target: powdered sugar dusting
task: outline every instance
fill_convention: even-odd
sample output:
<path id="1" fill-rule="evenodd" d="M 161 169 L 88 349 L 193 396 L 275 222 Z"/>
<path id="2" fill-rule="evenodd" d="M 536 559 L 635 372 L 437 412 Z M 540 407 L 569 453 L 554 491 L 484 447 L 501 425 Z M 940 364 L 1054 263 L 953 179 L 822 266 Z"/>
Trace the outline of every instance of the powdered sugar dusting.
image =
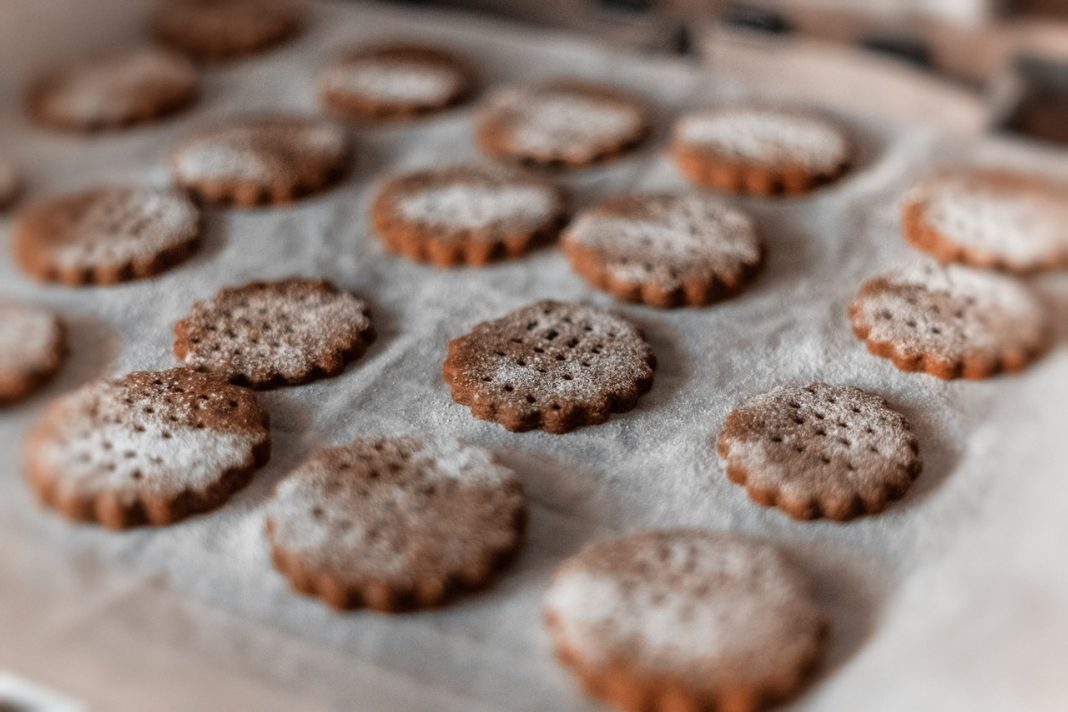
<path id="1" fill-rule="evenodd" d="M 801 669 L 817 652 L 822 615 L 802 579 L 773 546 L 730 535 L 690 530 L 651 531 L 593 545 L 565 563 L 558 573 L 545 601 L 556 642 L 578 655 L 584 665 L 603 670 L 618 664 L 633 666 L 639 674 L 680 679 L 706 693 L 726 688 L 763 687 Z"/>
<path id="2" fill-rule="evenodd" d="M 683 276 L 694 274 L 718 277 L 738 274 L 743 268 L 757 264 L 761 258 L 761 247 L 752 219 L 746 214 L 712 198 L 696 195 L 653 195 L 625 201 L 614 200 L 583 213 L 566 232 L 564 240 L 596 250 L 603 258 L 608 268 L 618 279 L 629 282 L 655 281 L 669 287 L 679 285 Z"/>
<path id="3" fill-rule="evenodd" d="M 515 473 L 495 462 L 490 451 L 449 440 L 406 437 L 361 439 L 342 447 L 321 451 L 280 484 L 267 512 L 273 545 L 299 556 L 310 570 L 327 571 L 348 582 L 377 581 L 409 585 L 414 581 L 443 581 L 515 547 L 518 541 L 517 518 L 524 508 L 522 491 Z"/>
<path id="4" fill-rule="evenodd" d="M 479 390 L 481 397 L 512 403 L 521 410 L 540 408 L 549 403 L 583 406 L 603 405 L 611 397 L 632 391 L 637 384 L 652 379 L 652 351 L 636 328 L 625 320 L 608 312 L 584 305 L 545 301 L 525 307 L 497 320 L 480 324 L 465 338 L 464 361 L 465 380 Z"/>
<path id="5" fill-rule="evenodd" d="M 904 352 L 919 354 L 930 352 L 957 359 L 973 354 L 996 356 L 1010 350 L 1032 351 L 1040 347 L 1045 341 L 1048 324 L 1047 314 L 1041 302 L 1026 286 L 1012 278 L 953 265 L 943 267 L 927 264 L 908 269 L 889 273 L 868 282 L 853 303 L 854 321 L 869 328 L 868 340 L 892 343 Z"/>
<path id="6" fill-rule="evenodd" d="M 493 237 L 490 228 L 520 230 L 534 228 L 553 216 L 558 211 L 559 201 L 555 192 L 547 186 L 531 184 L 510 184 L 503 182 L 499 185 L 458 184 L 429 186 L 424 190 L 411 192 L 397 200 L 397 210 L 405 220 L 425 226 L 440 225 L 453 230 L 484 231 L 487 237 Z"/>
<path id="7" fill-rule="evenodd" d="M 286 381 L 300 381 L 318 366 L 328 372 L 336 371 L 343 356 L 371 338 L 371 323 L 366 304 L 348 292 L 338 290 L 331 284 L 315 280 L 288 279 L 266 283 L 256 283 L 222 291 L 213 299 L 196 303 L 191 312 L 178 326 L 186 352 L 183 359 L 187 365 L 260 384 L 279 377 Z"/>
<path id="8" fill-rule="evenodd" d="M 0 376 L 15 376 L 48 370 L 59 357 L 62 332 L 58 319 L 53 313 L 46 309 L 0 299 Z"/>
<path id="9" fill-rule="evenodd" d="M 888 407 L 881 398 L 853 387 L 815 383 L 803 388 L 783 386 L 753 398 L 729 416 L 720 442 L 728 447 L 726 461 L 746 472 L 748 486 L 761 490 L 775 491 L 791 501 L 800 502 L 837 500 L 848 505 L 854 496 L 881 506 L 887 486 L 903 492 L 919 469 L 916 441 L 905 418 Z"/>
<path id="10" fill-rule="evenodd" d="M 1068 195 L 1055 193 L 1052 187 L 1040 188 L 1031 182 L 993 179 L 983 173 L 960 171 L 936 176 L 922 183 L 911 198 L 922 201 L 924 218 L 932 228 L 960 246 L 992 255 L 1017 265 L 1030 265 L 1068 255 Z"/>
<path id="11" fill-rule="evenodd" d="M 675 139 L 679 143 L 707 150 L 736 161 L 776 167 L 797 165 L 814 172 L 828 172 L 836 170 L 847 161 L 850 149 L 848 140 L 840 129 L 820 117 L 799 112 L 764 108 L 735 108 L 704 109 L 685 116 L 676 124 Z"/>
<path id="12" fill-rule="evenodd" d="M 151 258 L 171 248 L 187 244 L 197 237 L 199 229 L 199 211 L 187 197 L 173 190 L 134 187 L 101 189 L 73 195 L 57 201 L 46 208 L 52 211 L 56 230 L 39 242 L 50 250 L 52 260 L 58 268 L 87 268 L 100 265 L 121 264 L 135 260 Z"/>
<path id="13" fill-rule="evenodd" d="M 320 172 L 340 165 L 348 150 L 348 140 L 342 128 L 326 120 L 291 117 L 274 117 L 240 121 L 202 133 L 179 146 L 173 157 L 173 167 L 179 179 L 192 182 L 216 180 L 223 181 L 250 181 L 268 184 L 283 179 L 293 183 L 291 176 L 307 171 Z"/>
<path id="14" fill-rule="evenodd" d="M 60 492 L 82 495 L 110 492 L 175 497 L 187 490 L 202 492 L 214 485 L 226 471 L 252 465 L 254 449 L 267 439 L 266 427 L 252 427 L 234 417 L 229 423 L 225 412 L 237 413 L 240 405 L 235 398 L 236 388 L 212 382 L 212 390 L 202 389 L 203 383 L 188 381 L 180 370 L 156 374 L 142 373 L 111 381 L 94 382 L 60 401 L 51 412 L 47 437 L 32 451 L 34 468 L 51 473 Z"/>
<path id="15" fill-rule="evenodd" d="M 174 102 L 192 94 L 198 81 L 196 71 L 187 60 L 170 52 L 153 48 L 144 48 L 132 52 L 111 55 L 69 66 L 56 73 L 41 98 L 43 111 L 71 122 L 82 123 L 121 121 L 134 115 L 148 102 Z"/>
<path id="16" fill-rule="evenodd" d="M 326 69 L 321 78 L 321 87 L 327 91 L 355 95 L 372 101 L 423 104 L 435 104 L 444 103 L 462 89 L 466 81 L 461 72 L 451 67 L 423 62 L 377 57 L 366 57 L 360 59 L 344 61 Z"/>
<path id="17" fill-rule="evenodd" d="M 590 96 L 581 92 L 552 88 L 532 91 L 506 90 L 495 97 L 491 105 L 494 111 L 501 112 L 508 117 L 505 130 L 509 140 L 518 151 L 539 156 L 559 156 L 581 161 L 589 155 L 626 142 L 639 135 L 644 127 L 644 118 L 639 110 L 629 102 Z"/>

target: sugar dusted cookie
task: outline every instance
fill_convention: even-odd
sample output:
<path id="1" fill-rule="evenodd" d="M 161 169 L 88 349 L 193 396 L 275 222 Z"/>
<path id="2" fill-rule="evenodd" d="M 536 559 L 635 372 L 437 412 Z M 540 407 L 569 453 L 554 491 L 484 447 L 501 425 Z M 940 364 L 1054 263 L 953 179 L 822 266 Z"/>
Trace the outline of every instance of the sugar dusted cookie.
<path id="1" fill-rule="evenodd" d="M 612 412 L 623 412 L 634 407 L 639 396 L 651 389 L 656 358 L 639 330 L 625 319 L 592 307 L 545 300 L 511 312 L 503 317 L 476 325 L 468 334 L 450 341 L 443 376 L 451 387 L 454 402 L 469 406 L 476 417 L 497 422 L 514 432 L 538 428 L 561 434 L 577 427 L 605 422 Z"/>
<path id="2" fill-rule="evenodd" d="M 804 577 L 773 545 L 733 534 L 691 530 L 664 530 L 643 532 L 593 544 L 564 563 L 557 572 L 544 602 L 547 626 L 559 659 L 577 675 L 589 693 L 621 709 L 633 712 L 688 710 L 754 712 L 799 692 L 822 653 L 827 622 Z"/>
<path id="3" fill-rule="evenodd" d="M 468 99 L 474 88 L 474 70 L 463 60 L 445 49 L 404 43 L 349 51 L 326 66 L 318 78 L 320 100 L 328 108 L 342 115 L 367 121 L 382 121 L 413 118 L 439 112 Z"/>
<path id="4" fill-rule="evenodd" d="M 164 43 L 198 60 L 215 61 L 252 54 L 276 45 L 294 35 L 300 29 L 302 14 L 296 6 L 287 0 L 167 0 L 155 21 L 156 36 Z"/>
<path id="5" fill-rule="evenodd" d="M 563 248 L 574 270 L 594 286 L 627 301 L 638 301 L 661 307 L 704 305 L 737 292 L 756 274 L 763 260 L 763 248 L 753 220 L 743 212 L 712 198 L 693 194 L 655 194 L 610 198 L 582 212 L 563 233 Z"/>
<path id="6" fill-rule="evenodd" d="M 62 364 L 66 350 L 65 330 L 59 318 L 49 310 L 0 298 L 0 405 L 9 404 L 29 396 L 54 375 Z"/>
<path id="7" fill-rule="evenodd" d="M 520 543 L 525 520 L 525 503 L 519 479 L 512 471 L 496 463 L 489 451 L 451 441 L 380 437 L 359 439 L 345 446 L 320 451 L 278 485 L 273 501 L 268 506 L 266 524 L 275 564 L 297 590 L 320 597 L 336 608 L 368 607 L 388 611 L 436 606 L 458 589 L 483 587 L 495 571 L 511 558 Z"/>
<path id="8" fill-rule="evenodd" d="M 923 180 L 909 192 L 903 207 L 903 230 L 909 242 L 944 262 L 960 262 L 979 267 L 994 267 L 1020 273 L 1068 266 L 1068 186 L 1037 177 L 1002 170 L 982 169 L 958 169 L 939 172 Z"/>
<path id="9" fill-rule="evenodd" d="M 905 417 L 888 407 L 882 398 L 853 387 L 814 383 L 806 387 L 780 387 L 752 399 L 729 414 L 718 439 L 718 452 L 726 461 L 727 475 L 733 482 L 745 486 L 752 500 L 767 506 L 776 506 L 797 519 L 827 518 L 841 520 L 882 511 L 889 501 L 902 497 L 922 468 L 917 442 Z"/>
<path id="10" fill-rule="evenodd" d="M 16 218 L 13 246 L 16 259 L 24 270 L 42 280 L 63 282 L 69 285 L 112 284 L 155 275 L 188 257 L 199 245 L 201 234 L 200 211 L 185 195 L 175 190 L 128 186 L 106 186 L 81 191 L 41 201 L 29 207 Z"/>
<path id="11" fill-rule="evenodd" d="M 483 109 L 477 129 L 478 140 L 483 150 L 491 156 L 530 166 L 547 167 L 582 167 L 616 156 L 636 146 L 644 140 L 650 128 L 649 112 L 642 100 L 614 88 L 573 80 L 561 80 L 540 85 L 502 90 L 491 97 Z"/>
<path id="12" fill-rule="evenodd" d="M 947 267 L 923 265 L 878 276 L 863 284 L 849 310 L 855 334 L 865 341 L 872 354 L 891 359 L 898 368 L 907 371 L 923 371 L 942 378 L 986 378 L 1003 371 L 1021 370 L 1049 347 L 1050 325 L 1047 311 L 1037 296 L 1022 283 L 1011 278 L 952 265 Z"/>
<path id="13" fill-rule="evenodd" d="M 838 178 L 849 166 L 853 151 L 850 140 L 842 128 L 817 114 L 801 110 L 752 105 L 716 107 L 693 111 L 679 119 L 673 131 L 672 154 L 681 171 L 696 184 L 727 191 L 760 195 L 804 193 Z"/>
<path id="14" fill-rule="evenodd" d="M 328 120 L 288 115 L 272 115 L 238 118 L 202 131 L 180 144 L 171 155 L 171 171 L 176 181 L 203 200 L 249 207 L 266 203 L 284 203 L 321 190 L 338 180 L 347 169 L 351 154 L 351 145 L 347 134 L 343 128 Z"/>
<path id="15" fill-rule="evenodd" d="M 56 401 L 29 434 L 25 461 L 29 483 L 44 503 L 76 521 L 95 522 L 117 530 L 142 524 L 165 525 L 220 505 L 247 482 L 254 470 L 265 463 L 269 454 L 268 416 L 250 391 L 184 368 L 158 372 L 136 372 L 116 379 L 96 381 Z"/>
<path id="16" fill-rule="evenodd" d="M 430 262 L 439 266 L 482 265 L 494 259 L 522 255 L 538 244 L 553 238 L 564 216 L 565 202 L 563 191 L 547 181 L 504 168 L 475 165 L 457 165 L 422 169 L 395 177 L 384 186 L 372 205 L 372 221 L 377 235 L 392 250 L 416 260 Z"/>
<path id="17" fill-rule="evenodd" d="M 112 129 L 149 122 L 173 113 L 191 104 L 197 95 L 199 80 L 196 70 L 184 57 L 162 49 L 147 47 L 129 51 L 112 53 L 66 65 L 49 72 L 31 88 L 28 98 L 29 111 L 38 122 L 59 129 L 82 131 Z"/>
<path id="18" fill-rule="evenodd" d="M 298 384 L 340 373 L 346 364 L 361 356 L 375 337 L 366 303 L 328 281 L 299 278 L 289 278 L 271 282 L 253 282 L 239 287 L 222 289 L 213 299 L 195 302 L 190 314 L 175 324 L 174 353 L 189 367 L 214 373 L 233 382 L 258 388 Z"/>

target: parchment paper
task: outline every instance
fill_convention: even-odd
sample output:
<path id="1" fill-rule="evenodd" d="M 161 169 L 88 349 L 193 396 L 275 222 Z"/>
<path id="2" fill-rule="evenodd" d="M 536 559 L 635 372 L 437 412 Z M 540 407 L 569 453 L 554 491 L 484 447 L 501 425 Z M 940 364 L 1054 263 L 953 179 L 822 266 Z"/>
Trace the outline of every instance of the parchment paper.
<path id="1" fill-rule="evenodd" d="M 975 384 L 902 373 L 868 353 L 849 331 L 844 309 L 863 278 L 919 258 L 900 238 L 897 203 L 901 191 L 930 164 L 942 160 L 1007 161 L 1065 174 L 1064 154 L 990 140 L 961 145 L 919 125 L 890 125 L 860 114 L 842 116 L 862 148 L 858 167 L 843 181 L 806 199 L 736 201 L 756 215 L 769 246 L 769 265 L 749 291 L 716 307 L 667 311 L 618 305 L 574 276 L 556 248 L 487 268 L 439 271 L 389 255 L 369 233 L 366 207 L 383 171 L 478 157 L 466 107 L 434 119 L 390 129 L 354 129 L 360 154 L 352 178 L 323 195 L 281 209 L 208 211 L 207 246 L 189 262 L 155 279 L 114 287 L 79 290 L 35 284 L 10 259 L 10 212 L 0 222 L 0 291 L 54 307 L 71 323 L 73 354 L 57 381 L 30 402 L 0 414 L 0 667 L 103 709 L 596 710 L 553 659 L 540 619 L 540 601 L 555 565 L 593 539 L 648 526 L 691 525 L 748 532 L 780 542 L 809 572 L 834 621 L 828 656 L 816 683 L 794 706 L 800 710 L 1053 710 L 1068 707 L 1068 437 L 1067 282 L 1063 274 L 1034 280 L 1057 312 L 1057 348 L 1024 374 Z M 326 276 L 370 299 L 380 337 L 368 355 L 338 378 L 263 394 L 273 420 L 273 459 L 225 508 L 171 528 L 115 533 L 70 524 L 37 506 L 20 477 L 22 435 L 49 400 L 99 375 L 172 366 L 171 326 L 193 303 L 226 285 L 291 274 Z M 14 100 L 28 73 L 54 56 L 68 56 L 121 39 L 137 43 L 147 8 L 133 2 L 0 1 L 0 40 L 5 62 L 0 146 L 28 173 L 30 197 L 106 181 L 167 182 L 162 160 L 170 146 L 202 121 L 236 111 L 273 107 L 315 112 L 312 75 L 324 59 L 347 43 L 413 35 L 450 44 L 479 62 L 488 85 L 575 73 L 629 87 L 656 103 L 659 130 L 648 148 L 615 164 L 564 178 L 579 205 L 619 191 L 686 187 L 661 150 L 670 118 L 684 108 L 761 91 L 675 62 L 624 54 L 592 43 L 457 15 L 365 5 L 313 4 L 309 29 L 298 41 L 263 56 L 209 70 L 197 109 L 155 126 L 88 138 L 57 135 L 28 125 Z M 491 589 L 436 612 L 390 617 L 366 613 L 340 615 L 292 593 L 270 565 L 262 531 L 263 506 L 273 484 L 318 447 L 373 433 L 432 432 L 451 434 L 496 450 L 524 479 L 532 515 L 524 553 Z M 882 515 L 845 524 L 799 523 L 753 504 L 725 478 L 708 441 L 737 402 L 776 385 L 814 380 L 856 384 L 881 394 L 910 417 L 920 438 L 926 470 L 907 497 Z M 567 435 L 512 434 L 452 403 L 439 371 L 447 341 L 476 323 L 543 297 L 584 300 L 616 309 L 644 327 L 660 359 L 654 386 L 637 410 Z"/>

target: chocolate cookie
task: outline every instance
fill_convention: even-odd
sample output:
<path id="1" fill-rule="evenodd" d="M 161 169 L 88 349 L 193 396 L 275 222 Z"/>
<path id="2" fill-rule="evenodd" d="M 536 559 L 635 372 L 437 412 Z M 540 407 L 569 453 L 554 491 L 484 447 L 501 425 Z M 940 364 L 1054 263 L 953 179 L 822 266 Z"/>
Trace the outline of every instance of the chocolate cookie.
<path id="1" fill-rule="evenodd" d="M 384 121 L 414 118 L 433 114 L 460 103 L 470 96 L 474 88 L 474 71 L 465 61 L 448 51 L 434 47 L 408 44 L 394 44 L 348 51 L 326 66 L 319 76 L 318 83 L 320 100 L 326 107 L 344 116 L 367 121 Z"/>
<path id="2" fill-rule="evenodd" d="M 305 195 L 320 191 L 340 178 L 347 169 L 351 154 L 350 142 L 344 129 L 330 121 L 308 117 L 273 115 L 236 119 L 200 132 L 179 145 L 171 155 L 171 171 L 176 181 L 203 200 L 249 207 L 266 203 L 284 203 Z"/>
<path id="3" fill-rule="evenodd" d="M 728 478 L 745 487 L 751 499 L 766 506 L 776 506 L 796 519 L 828 518 L 841 521 L 882 511 L 888 502 L 903 496 L 922 469 L 918 445 L 906 418 L 888 407 L 883 399 L 853 387 L 814 383 L 806 387 L 780 387 L 752 399 L 729 415 L 718 438 L 718 452 L 725 459 Z"/>
<path id="4" fill-rule="evenodd" d="M 664 307 L 704 305 L 738 292 L 758 271 L 763 259 L 763 248 L 752 219 L 744 213 L 712 198 L 690 194 L 656 194 L 610 198 L 582 212 L 562 235 L 563 248 L 574 270 L 595 287 L 609 292 L 620 299 Z"/>
<path id="5" fill-rule="evenodd" d="M 814 598 L 805 577 L 773 545 L 734 534 L 681 529 L 642 532 L 590 545 L 559 568 L 546 598 L 545 612 L 548 629 L 559 659 L 577 675 L 589 693 L 621 709 L 636 712 L 690 710 L 752 712 L 792 696 L 802 688 L 823 652 L 827 618 Z"/>
<path id="6" fill-rule="evenodd" d="M 478 588 L 511 557 L 520 543 L 525 519 L 525 504 L 520 482 L 512 471 L 496 463 L 488 451 L 450 441 L 379 437 L 359 439 L 345 446 L 320 451 L 278 485 L 273 501 L 268 506 L 266 524 L 275 564 L 298 591 L 318 596 L 334 607 L 344 609 L 365 606 L 384 611 L 436 606 L 459 588 Z"/>
<path id="7" fill-rule="evenodd" d="M 271 282 L 253 282 L 239 287 L 222 289 L 213 299 L 195 302 L 190 314 L 175 324 L 174 352 L 188 367 L 209 371 L 232 382 L 259 388 L 298 384 L 338 374 L 346 364 L 361 356 L 375 336 L 366 303 L 328 281 L 299 278 L 289 278 Z"/>
<path id="8" fill-rule="evenodd" d="M 537 167 L 583 167 L 617 156 L 641 143 L 650 131 L 649 111 L 640 99 L 611 87 L 574 80 L 561 80 L 534 86 L 501 90 L 489 99 L 478 122 L 477 137 L 481 148 L 491 156 Z"/>
<path id="9" fill-rule="evenodd" d="M 975 379 L 987 378 L 999 372 L 1020 370 L 1048 349 L 1051 335 L 1048 315 L 1041 301 L 1025 285 L 1010 278 L 953 265 L 946 267 L 925 265 L 885 274 L 870 280 L 862 286 L 849 311 L 856 337 L 866 341 L 870 353 L 892 360 L 897 367 L 906 371 L 923 371 L 945 379 L 961 377 Z"/>
<path id="10" fill-rule="evenodd" d="M 199 80 L 196 70 L 184 57 L 161 49 L 148 47 L 124 52 L 116 52 L 62 66 L 49 72 L 32 87 L 28 97 L 28 110 L 39 123 L 55 128 L 80 131 L 112 129 L 150 122 L 176 112 L 192 103 L 197 95 Z"/>
<path id="11" fill-rule="evenodd" d="M 450 341 L 444 367 L 444 380 L 451 386 L 453 401 L 470 407 L 474 416 L 500 423 L 510 430 L 521 431 L 539 428 L 559 434 L 577 427 L 605 422 L 612 412 L 623 412 L 634 407 L 639 396 L 651 389 L 656 357 L 638 329 L 624 319 L 593 307 L 546 300 L 521 308 L 499 319 L 478 324 L 468 334 Z"/>
<path id="12" fill-rule="evenodd" d="M 251 392 L 186 368 L 157 372 L 136 372 L 116 379 L 96 381 L 55 402 L 29 434 L 26 465 L 29 482 L 42 501 L 75 521 L 95 522 L 116 530 L 142 524 L 165 525 L 220 505 L 249 480 L 253 471 L 267 461 L 269 449 L 268 417 Z"/>
<path id="13" fill-rule="evenodd" d="M 960 169 L 940 172 L 923 180 L 908 193 L 903 208 L 903 231 L 909 242 L 944 262 L 960 262 L 979 267 L 992 267 L 1022 273 L 1068 266 L 1068 187 L 1041 178 L 1003 170 L 983 169 Z"/>
<path id="14" fill-rule="evenodd" d="M 49 310 L 0 298 L 0 405 L 9 404 L 23 399 L 35 391 L 56 373 L 63 361 L 66 350 L 65 330 L 59 318 Z"/>
<path id="15" fill-rule="evenodd" d="M 543 180 L 507 169 L 476 165 L 458 165 L 429 168 L 401 175 L 389 180 L 379 193 L 372 207 L 372 221 L 376 234 L 392 250 L 417 261 L 427 261 L 439 266 L 482 265 L 494 259 L 523 255 L 535 245 L 553 239 L 566 211 L 563 190 Z"/>
<path id="16" fill-rule="evenodd" d="M 754 105 L 709 108 L 685 114 L 675 125 L 671 151 L 680 170 L 696 184 L 732 192 L 762 195 L 806 193 L 837 178 L 849 167 L 853 151 L 850 140 L 842 128 L 817 114 L 801 110 Z"/>
<path id="17" fill-rule="evenodd" d="M 294 35 L 300 29 L 302 14 L 291 2 L 280 0 L 167 0 L 155 21 L 156 35 L 161 41 L 198 60 L 215 61 L 253 54 L 278 44 Z"/>
<path id="18" fill-rule="evenodd" d="M 112 284 L 156 275 L 187 257 L 199 246 L 201 234 L 200 212 L 186 196 L 176 190 L 126 186 L 108 186 L 89 189 L 41 201 L 20 214 L 15 225 L 13 247 L 16 260 L 24 270 L 42 280 L 62 282 L 73 286 L 89 284 Z"/>

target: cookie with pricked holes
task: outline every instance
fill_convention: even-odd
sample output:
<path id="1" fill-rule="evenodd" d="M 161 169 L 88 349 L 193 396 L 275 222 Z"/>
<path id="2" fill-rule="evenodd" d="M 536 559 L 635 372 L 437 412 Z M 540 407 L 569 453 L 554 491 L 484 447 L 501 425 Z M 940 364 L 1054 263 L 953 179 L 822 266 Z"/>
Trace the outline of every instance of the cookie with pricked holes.
<path id="1" fill-rule="evenodd" d="M 267 508 L 266 527 L 275 565 L 297 591 L 320 597 L 337 609 L 368 607 L 387 612 L 439 606 L 459 590 L 484 587 L 492 575 L 512 558 L 521 541 L 526 513 L 522 488 L 516 473 L 497 463 L 487 450 L 453 441 L 405 437 L 360 438 L 344 446 L 321 450 L 279 484 Z"/>
<path id="2" fill-rule="evenodd" d="M 115 530 L 140 525 L 168 525 L 191 515 L 218 507 L 251 478 L 253 472 L 268 460 L 270 445 L 267 413 L 257 402 L 254 393 L 211 376 L 183 368 L 157 372 L 136 372 L 118 378 L 95 381 L 53 403 L 28 436 L 26 458 L 27 480 L 43 503 L 75 521 L 94 522 Z"/>
<path id="3" fill-rule="evenodd" d="M 729 414 L 717 440 L 717 449 L 725 464 L 728 478 L 745 487 L 751 499 L 766 506 L 775 506 L 797 519 L 827 518 L 842 521 L 861 515 L 881 512 L 889 502 L 903 496 L 922 468 L 917 441 L 906 418 L 889 407 L 882 398 L 853 387 L 813 383 L 806 387 L 780 387 L 751 399 Z"/>

